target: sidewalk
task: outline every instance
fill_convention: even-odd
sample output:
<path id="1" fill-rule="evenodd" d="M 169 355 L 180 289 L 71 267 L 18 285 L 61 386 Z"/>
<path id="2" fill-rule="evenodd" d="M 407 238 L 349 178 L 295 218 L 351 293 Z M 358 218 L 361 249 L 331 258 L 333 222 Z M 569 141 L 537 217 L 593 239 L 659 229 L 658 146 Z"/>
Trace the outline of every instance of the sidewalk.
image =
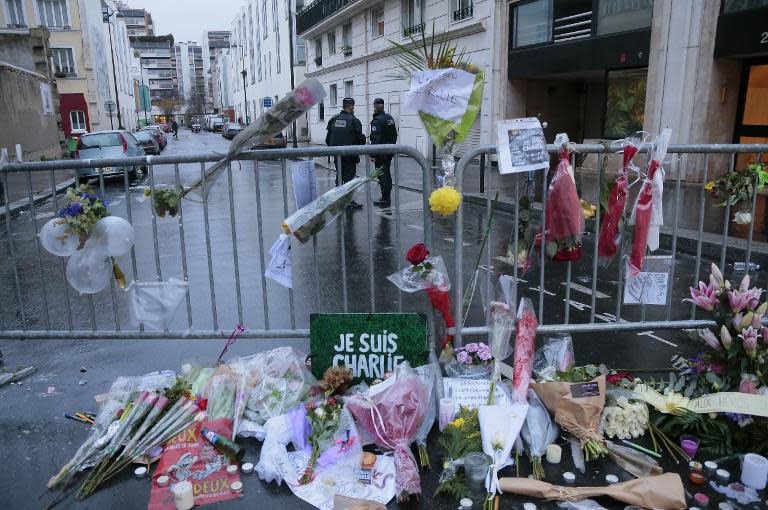
<path id="1" fill-rule="evenodd" d="M 497 210 L 514 215 L 515 176 L 500 176 L 497 167 L 486 163 L 485 172 L 484 193 L 480 193 L 480 167 L 479 162 L 467 166 L 464 173 L 463 186 L 464 201 L 471 204 L 486 206 L 488 198 L 499 194 Z M 701 186 L 681 182 L 679 193 L 678 230 L 678 251 L 695 254 L 697 249 L 701 198 Z M 702 251 L 703 256 L 719 260 L 723 241 L 724 208 L 715 207 L 710 197 L 705 193 Z M 753 261 L 761 265 L 768 264 L 768 196 L 760 194 L 757 200 L 752 245 Z M 661 242 L 662 248 L 671 249 L 675 212 L 676 184 L 675 180 L 666 180 L 664 188 L 664 224 Z M 399 185 L 401 189 L 422 193 L 422 169 L 412 158 L 399 157 Z M 731 221 L 729 225 L 728 260 L 743 258 L 746 253 L 749 225 L 738 225 Z M 596 203 L 599 195 L 597 174 L 593 171 L 577 169 L 575 173 L 577 188 L 582 199 Z M 315 158 L 316 165 L 335 172 L 334 163 L 328 163 L 327 158 Z M 542 174 L 536 171 L 532 184 L 539 198 Z M 520 197 L 524 195 L 527 174 L 519 174 Z M 634 198 L 641 184 L 637 182 L 630 190 L 630 198 Z M 534 214 L 542 209 L 539 201 L 533 204 Z M 590 220 L 585 227 L 594 232 L 594 224 Z M 762 262 L 754 257 L 759 254 L 767 257 Z M 358 172 L 364 167 L 360 164 Z"/>

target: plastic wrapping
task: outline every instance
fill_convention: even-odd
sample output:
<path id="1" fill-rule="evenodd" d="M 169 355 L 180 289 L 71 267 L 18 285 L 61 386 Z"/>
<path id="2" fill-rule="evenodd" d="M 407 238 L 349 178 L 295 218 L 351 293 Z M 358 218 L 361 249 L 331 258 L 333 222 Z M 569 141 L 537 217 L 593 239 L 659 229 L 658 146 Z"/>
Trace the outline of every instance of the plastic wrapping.
<path id="1" fill-rule="evenodd" d="M 661 474 L 662 470 L 657 461 L 653 459 L 649 456 L 634 449 L 608 441 L 605 446 L 608 450 L 608 457 L 620 467 L 629 473 L 637 477 L 641 477 Z"/>
<path id="2" fill-rule="evenodd" d="M 564 146 L 561 150 L 558 164 L 549 187 L 546 203 L 546 215 L 544 229 L 546 246 L 544 247 L 547 257 L 554 261 L 575 261 L 580 259 L 582 254 L 581 247 L 582 236 L 584 231 L 584 220 L 570 162 L 570 151 Z M 535 246 L 537 250 L 541 251 L 542 231 L 536 237 Z M 562 143 L 567 144 L 568 140 L 566 135 Z"/>
<path id="3" fill-rule="evenodd" d="M 556 440 L 559 434 L 559 428 L 552 420 L 546 408 L 536 394 L 534 390 L 528 390 L 528 400 L 529 406 L 525 422 L 521 430 L 521 436 L 527 447 L 529 456 L 533 464 L 541 467 L 541 458 L 546 454 L 546 448 Z M 534 476 L 537 477 L 543 473 L 534 468 Z"/>
<path id="4" fill-rule="evenodd" d="M 430 256 L 418 265 L 410 265 L 386 277 L 391 282 L 404 292 L 411 293 L 431 288 L 436 288 L 443 291 L 448 291 L 451 287 L 450 281 L 445 264 L 441 256 Z M 415 270 L 414 268 L 428 265 L 430 269 L 428 271 L 420 270 Z"/>
<path id="5" fill-rule="evenodd" d="M 498 471 L 511 464 L 510 455 L 513 446 L 519 435 L 525 420 L 528 408 L 528 403 L 524 401 L 515 403 L 509 406 L 492 405 L 480 406 L 478 409 L 483 452 L 492 458 L 492 463 L 486 484 L 487 493 L 495 494 L 499 491 L 498 484 Z"/>
<path id="6" fill-rule="evenodd" d="M 410 449 L 410 444 L 414 439 L 423 421 L 428 414 L 430 388 L 426 387 L 419 376 L 412 370 L 408 363 L 402 363 L 392 377 L 396 378 L 391 384 L 381 383 L 370 388 L 366 394 L 358 394 L 346 400 L 346 406 L 354 416 L 356 421 L 369 435 L 380 448 L 394 451 L 396 473 L 395 480 L 398 498 L 402 500 L 421 493 L 421 483 L 416 462 Z"/>
<path id="7" fill-rule="evenodd" d="M 538 322 L 533 305 L 529 298 L 522 298 L 517 313 L 512 390 L 512 402 L 526 402 L 531 379 L 533 359 Z"/>
<path id="8" fill-rule="evenodd" d="M 240 360 L 236 369 L 244 371 L 251 380 L 252 386 L 248 395 L 243 415 L 237 434 L 243 437 L 255 437 L 263 441 L 266 432 L 264 425 L 271 418 L 285 414 L 308 396 L 311 389 L 317 381 L 305 364 L 306 355 L 290 347 L 285 346 L 274 349 Z"/>
<path id="9" fill-rule="evenodd" d="M 89 240 L 82 249 L 77 250 L 68 260 L 66 268 L 66 278 L 68 283 L 78 292 L 82 294 L 94 294 L 99 292 L 106 288 L 109 283 L 113 273 L 113 268 L 112 259 L 108 256 L 98 247 L 92 247 Z"/>
<path id="10" fill-rule="evenodd" d="M 80 243 L 79 237 L 71 228 L 67 223 L 62 223 L 62 219 L 54 218 L 44 224 L 38 236 L 44 249 L 53 255 L 58 256 L 71 256 L 76 252 Z"/>
<path id="11" fill-rule="evenodd" d="M 638 148 L 630 143 L 623 148 L 623 170 L 610 188 L 605 210 L 601 219 L 598 246 L 598 256 L 609 260 L 616 254 L 621 243 L 621 221 L 625 211 L 628 189 L 628 182 L 627 177 L 633 156 L 638 152 Z"/>
<path id="12" fill-rule="evenodd" d="M 434 425 L 436 420 L 438 403 L 439 402 L 438 393 L 442 387 L 442 379 L 440 367 L 434 352 L 430 352 L 428 363 L 415 369 L 421 378 L 425 387 L 429 388 L 429 399 L 426 414 L 415 436 L 415 440 L 419 446 L 421 456 L 422 450 L 426 451 L 427 438 Z"/>
<path id="13" fill-rule="evenodd" d="M 177 309 L 188 291 L 188 282 L 172 278 L 165 282 L 141 282 L 133 281 L 128 288 L 129 296 L 129 312 L 132 323 L 136 326 L 143 324 L 146 328 L 158 331 L 162 331 L 167 329 Z"/>
<path id="14" fill-rule="evenodd" d="M 566 333 L 546 338 L 544 346 L 535 351 L 533 365 L 533 372 L 539 380 L 551 381 L 555 380 L 558 372 L 565 372 L 575 363 L 574 358 L 573 342 L 570 334 Z"/>

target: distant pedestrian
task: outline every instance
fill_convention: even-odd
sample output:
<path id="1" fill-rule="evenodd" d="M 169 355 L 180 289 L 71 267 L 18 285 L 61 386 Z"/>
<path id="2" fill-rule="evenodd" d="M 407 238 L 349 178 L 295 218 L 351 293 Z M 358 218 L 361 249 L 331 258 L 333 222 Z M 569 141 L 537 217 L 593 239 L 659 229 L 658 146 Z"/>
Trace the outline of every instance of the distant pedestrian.
<path id="1" fill-rule="evenodd" d="M 398 133 L 394 118 L 389 114 L 384 111 L 384 100 L 380 98 L 375 98 L 373 104 L 374 112 L 371 124 L 370 141 L 372 145 L 381 144 L 393 144 L 397 142 Z M 381 169 L 383 174 L 378 178 L 381 190 L 381 198 L 372 204 L 382 207 L 389 207 L 391 204 L 390 200 L 392 187 L 392 180 L 390 168 L 392 155 L 380 155 L 374 157 L 374 163 L 377 169 Z"/>
<path id="2" fill-rule="evenodd" d="M 365 136 L 362 131 L 362 125 L 359 119 L 354 116 L 354 108 L 355 102 L 353 98 L 344 98 L 342 104 L 342 111 L 330 119 L 327 126 L 326 144 L 329 146 L 340 146 L 363 145 L 366 143 Z M 359 156 L 344 156 L 339 158 L 341 168 L 337 168 L 337 176 L 340 172 L 342 179 L 342 184 L 354 179 L 356 175 L 356 167 L 360 160 Z M 349 207 L 357 209 L 363 206 L 353 200 Z"/>
<path id="3" fill-rule="evenodd" d="M 178 139 L 178 133 L 179 127 L 177 122 L 175 119 L 172 121 L 172 125 L 171 125 L 175 140 L 176 139 Z"/>
<path id="4" fill-rule="evenodd" d="M 69 155 L 70 159 L 75 159 L 78 143 L 78 138 L 72 135 L 67 139 L 67 148 Z"/>

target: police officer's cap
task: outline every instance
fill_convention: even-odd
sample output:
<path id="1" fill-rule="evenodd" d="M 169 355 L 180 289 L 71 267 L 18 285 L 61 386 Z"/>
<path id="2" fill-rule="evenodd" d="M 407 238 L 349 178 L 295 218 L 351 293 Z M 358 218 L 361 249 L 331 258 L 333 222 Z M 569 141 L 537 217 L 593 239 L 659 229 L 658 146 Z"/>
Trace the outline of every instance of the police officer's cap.
<path id="1" fill-rule="evenodd" d="M 353 98 L 347 97 L 343 99 L 342 103 L 343 107 L 352 106 L 356 105 L 355 104 L 355 100 Z"/>
<path id="2" fill-rule="evenodd" d="M 381 98 L 375 98 L 373 102 L 374 105 L 381 104 L 383 105 L 384 104 L 384 100 Z"/>

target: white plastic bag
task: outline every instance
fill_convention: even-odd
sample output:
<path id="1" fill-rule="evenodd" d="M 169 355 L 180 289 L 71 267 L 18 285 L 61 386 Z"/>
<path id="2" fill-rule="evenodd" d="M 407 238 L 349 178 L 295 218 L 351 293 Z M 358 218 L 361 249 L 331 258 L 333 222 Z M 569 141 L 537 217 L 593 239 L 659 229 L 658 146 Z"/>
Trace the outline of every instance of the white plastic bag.
<path id="1" fill-rule="evenodd" d="M 166 330 L 173 316 L 188 290 L 188 282 L 172 278 L 165 282 L 141 282 L 133 281 L 127 290 L 129 294 L 129 309 L 131 321 L 135 326 L 142 324 L 149 329 L 160 331 Z"/>

